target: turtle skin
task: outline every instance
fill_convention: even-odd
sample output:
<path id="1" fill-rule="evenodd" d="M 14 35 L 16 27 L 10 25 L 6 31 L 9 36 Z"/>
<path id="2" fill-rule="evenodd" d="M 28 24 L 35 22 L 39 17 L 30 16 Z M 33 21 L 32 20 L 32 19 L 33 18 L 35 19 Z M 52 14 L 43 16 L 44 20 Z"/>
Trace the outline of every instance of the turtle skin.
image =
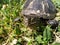
<path id="1" fill-rule="evenodd" d="M 56 13 L 57 12 L 55 7 L 51 0 L 26 0 L 26 1 L 23 8 L 22 13 L 22 14 L 24 17 L 24 22 L 26 26 L 27 24 L 27 27 L 30 23 L 32 18 L 35 18 L 33 19 L 37 18 L 41 19 L 41 18 L 46 20 L 43 21 L 46 22 L 44 21 L 50 22 L 47 24 L 51 24 L 51 22 L 51 20 L 55 20 L 53 19 L 57 16 L 55 15 Z M 57 24 L 54 25 L 58 24 L 56 23 L 58 21 L 52 21 L 52 22 Z M 40 20 L 42 21 L 44 20 Z M 50 20 L 50 21 L 49 21 L 49 20 Z"/>

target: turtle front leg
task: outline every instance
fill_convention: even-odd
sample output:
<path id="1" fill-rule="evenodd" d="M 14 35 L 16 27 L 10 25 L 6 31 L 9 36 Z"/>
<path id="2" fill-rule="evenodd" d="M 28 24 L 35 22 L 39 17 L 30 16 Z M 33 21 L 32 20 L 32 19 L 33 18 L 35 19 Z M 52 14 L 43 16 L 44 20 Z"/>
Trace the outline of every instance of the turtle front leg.
<path id="1" fill-rule="evenodd" d="M 32 18 L 24 16 L 24 21 L 23 22 L 26 27 L 30 25 L 31 19 Z"/>
<path id="2" fill-rule="evenodd" d="M 28 26 L 28 19 L 29 21 L 28 17 L 24 16 L 24 21 L 23 22 L 26 27 Z"/>

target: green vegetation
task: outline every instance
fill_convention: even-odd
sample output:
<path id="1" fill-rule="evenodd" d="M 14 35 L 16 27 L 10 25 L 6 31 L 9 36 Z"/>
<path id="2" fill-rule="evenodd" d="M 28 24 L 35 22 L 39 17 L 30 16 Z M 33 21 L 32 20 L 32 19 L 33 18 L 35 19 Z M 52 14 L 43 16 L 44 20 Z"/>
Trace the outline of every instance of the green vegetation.
<path id="1" fill-rule="evenodd" d="M 39 45 L 43 44 L 44 45 L 48 45 L 50 42 L 50 44 L 55 41 L 54 40 L 55 35 L 54 37 L 52 32 L 53 28 L 52 30 L 49 25 L 45 26 L 42 25 L 44 24 L 40 24 L 40 26 L 39 30 L 33 29 L 35 30 L 32 30 L 28 28 L 26 28 L 22 21 L 23 21 L 23 16 L 21 15 L 21 11 L 23 7 L 25 0 L 0 0 L 0 45 L 4 45 L 2 44 L 8 45 L 12 45 L 10 44 L 14 45 L 14 44 L 17 45 Z M 60 15 L 59 13 L 60 9 L 60 0 L 53 0 L 53 4 L 54 3 L 57 10 L 58 10 L 58 14 Z M 20 20 L 19 21 L 15 21 L 16 17 L 18 20 L 18 16 Z M 58 33 L 60 30 L 60 24 L 58 27 Z M 58 18 L 60 16 L 57 16 L 57 19 L 58 21 L 60 18 Z M 56 30 L 55 28 L 54 30 Z M 15 44 L 15 43 L 16 43 L 17 44 Z"/>

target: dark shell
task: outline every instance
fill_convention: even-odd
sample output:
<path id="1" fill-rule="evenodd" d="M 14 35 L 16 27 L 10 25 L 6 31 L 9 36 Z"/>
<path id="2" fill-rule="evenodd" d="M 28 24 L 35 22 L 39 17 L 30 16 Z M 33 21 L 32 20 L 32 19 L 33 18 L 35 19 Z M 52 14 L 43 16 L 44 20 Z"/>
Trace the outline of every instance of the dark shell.
<path id="1" fill-rule="evenodd" d="M 51 0 L 26 0 L 25 4 L 23 8 L 22 13 L 24 16 L 37 17 L 47 19 L 53 19 L 55 17 L 56 11 L 55 7 L 52 2 Z"/>

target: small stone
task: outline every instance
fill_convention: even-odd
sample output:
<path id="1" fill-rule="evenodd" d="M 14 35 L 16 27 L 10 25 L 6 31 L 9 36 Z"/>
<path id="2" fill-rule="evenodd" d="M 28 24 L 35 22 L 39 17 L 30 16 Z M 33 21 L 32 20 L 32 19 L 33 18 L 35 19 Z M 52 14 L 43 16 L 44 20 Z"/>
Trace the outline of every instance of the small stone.
<path id="1" fill-rule="evenodd" d="M 12 42 L 12 44 L 16 44 L 17 43 L 17 39 L 14 39 Z"/>

